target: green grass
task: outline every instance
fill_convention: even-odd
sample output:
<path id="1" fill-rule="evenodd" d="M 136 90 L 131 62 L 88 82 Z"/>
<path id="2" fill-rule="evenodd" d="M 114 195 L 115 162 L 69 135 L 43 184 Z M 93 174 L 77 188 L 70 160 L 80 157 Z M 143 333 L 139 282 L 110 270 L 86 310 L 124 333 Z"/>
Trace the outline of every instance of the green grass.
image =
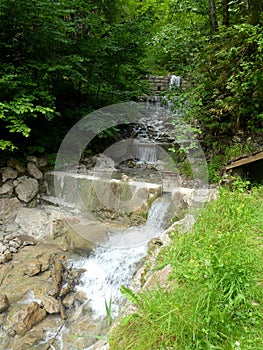
<path id="1" fill-rule="evenodd" d="M 173 232 L 173 244 L 168 247 L 163 248 L 158 258 L 157 264 L 159 269 L 170 263 L 173 268 L 170 278 L 171 282 L 170 288 L 166 290 L 160 288 L 150 291 L 141 293 L 133 299 L 138 306 L 137 311 L 121 320 L 119 325 L 114 328 L 110 336 L 110 350 L 163 350 L 176 349 L 180 350 L 193 349 L 210 349 L 263 350 L 263 345 L 263 186 L 248 193 L 233 192 L 220 188 L 220 194 L 217 200 L 208 204 L 196 224 L 192 233 L 184 235 Z"/>

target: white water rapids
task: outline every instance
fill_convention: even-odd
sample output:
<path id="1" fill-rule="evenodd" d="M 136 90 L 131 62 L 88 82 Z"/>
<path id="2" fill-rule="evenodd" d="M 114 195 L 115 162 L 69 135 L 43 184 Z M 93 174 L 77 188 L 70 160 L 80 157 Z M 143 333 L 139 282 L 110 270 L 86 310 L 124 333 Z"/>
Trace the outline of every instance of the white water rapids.
<path id="1" fill-rule="evenodd" d="M 109 306 L 112 302 L 111 317 L 117 317 L 122 299 L 120 292 L 121 285 L 127 286 L 136 271 L 136 267 L 141 260 L 147 253 L 147 242 L 153 237 L 158 236 L 161 232 L 166 224 L 165 219 L 170 202 L 158 199 L 154 202 L 150 209 L 147 222 L 145 226 L 132 227 L 112 235 L 109 239 L 109 247 L 101 246 L 97 247 L 91 256 L 75 263 L 75 267 L 79 267 L 86 270 L 82 277 L 82 282 L 78 289 L 85 293 L 88 299 L 88 302 L 93 311 L 93 318 L 96 319 L 106 316 L 106 312 L 105 301 Z M 136 237 L 140 237 L 139 242 L 143 234 L 145 243 L 129 248 L 124 248 L 132 246 L 133 239 L 136 243 Z"/>

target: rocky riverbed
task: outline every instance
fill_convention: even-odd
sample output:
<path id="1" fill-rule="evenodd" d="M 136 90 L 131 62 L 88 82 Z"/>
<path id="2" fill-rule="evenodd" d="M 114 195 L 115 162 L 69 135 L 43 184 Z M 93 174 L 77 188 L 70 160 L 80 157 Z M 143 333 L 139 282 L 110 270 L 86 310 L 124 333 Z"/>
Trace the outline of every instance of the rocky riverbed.
<path id="1" fill-rule="evenodd" d="M 57 349 L 70 350 L 87 349 L 100 337 L 106 336 L 107 328 L 106 309 L 104 315 L 96 316 L 91 301 L 94 296 L 89 296 L 83 283 L 83 276 L 91 274 L 92 278 L 99 279 L 98 271 L 92 262 L 91 266 L 92 270 L 87 269 L 88 255 L 90 251 L 86 249 L 86 255 L 81 255 L 67 247 L 58 240 L 49 239 L 40 241 L 28 235 L 17 235 L 5 233 L 2 238 L 3 244 L 10 253 L 5 253 L 6 258 L 0 265 L 0 349 L 18 350 L 35 349 Z M 100 304 L 100 309 L 105 309 L 104 300 Z M 16 251 L 11 252 L 11 248 L 16 244 Z"/>

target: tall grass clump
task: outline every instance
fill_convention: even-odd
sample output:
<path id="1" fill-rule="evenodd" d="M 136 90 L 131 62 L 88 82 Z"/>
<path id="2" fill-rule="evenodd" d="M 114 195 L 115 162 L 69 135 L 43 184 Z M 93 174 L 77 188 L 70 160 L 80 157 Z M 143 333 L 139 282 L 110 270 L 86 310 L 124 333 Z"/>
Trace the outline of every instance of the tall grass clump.
<path id="1" fill-rule="evenodd" d="M 214 349 L 259 350 L 263 348 L 263 187 L 253 189 L 248 193 L 234 192 L 224 189 L 220 189 L 218 199 L 208 204 L 197 221 L 192 232 L 184 235 L 174 232 L 172 245 L 164 248 L 159 255 L 157 263 L 159 270 L 169 263 L 173 266 L 168 289 L 159 288 L 142 292 L 131 298 L 137 306 L 137 311 L 123 318 L 113 330 L 110 337 L 110 350 L 168 350 L 172 349 L 183 350 L 197 349 L 201 350 Z"/>

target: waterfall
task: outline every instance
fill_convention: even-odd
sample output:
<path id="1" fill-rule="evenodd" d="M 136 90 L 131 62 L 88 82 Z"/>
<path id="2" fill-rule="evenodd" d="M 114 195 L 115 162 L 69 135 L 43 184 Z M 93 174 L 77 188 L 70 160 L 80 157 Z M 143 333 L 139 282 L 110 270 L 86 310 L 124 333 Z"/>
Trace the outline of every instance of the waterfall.
<path id="1" fill-rule="evenodd" d="M 168 215 L 171 203 L 172 202 L 167 199 L 163 198 L 158 198 L 158 199 L 154 201 L 149 212 L 147 221 L 146 226 L 146 227 L 150 229 L 154 229 L 156 232 L 160 231 L 166 227 L 168 219 Z"/>
<path id="2" fill-rule="evenodd" d="M 83 261 L 83 263 L 80 267 L 86 270 L 82 277 L 82 285 L 78 286 L 78 290 L 80 290 L 86 294 L 92 309 L 93 317 L 95 320 L 106 316 L 105 301 L 109 305 L 112 301 L 111 317 L 115 318 L 118 314 L 120 305 L 123 299 L 119 291 L 122 285 L 128 285 L 139 262 L 146 254 L 146 247 L 142 246 L 134 248 L 122 249 L 100 246 L 94 251 L 93 255 Z"/>
<path id="3" fill-rule="evenodd" d="M 131 279 L 136 270 L 136 266 L 147 253 L 147 243 L 151 238 L 160 234 L 166 223 L 166 216 L 169 209 L 169 201 L 156 199 L 150 208 L 146 226 L 131 227 L 120 232 L 114 233 L 109 237 L 109 247 L 101 246 L 97 247 L 91 256 L 75 263 L 75 266 L 86 270 L 82 276 L 82 283 L 76 288 L 86 294 L 93 312 L 93 317 L 95 320 L 106 316 L 105 301 L 109 306 L 110 300 L 112 304 L 111 316 L 114 318 L 118 315 L 120 305 L 123 300 L 119 290 L 122 285 L 128 286 Z M 135 241 L 139 237 L 140 244 L 131 248 L 131 241 Z M 141 237 L 145 237 L 143 243 Z M 110 246 L 113 242 L 115 244 Z"/>
<path id="4" fill-rule="evenodd" d="M 170 78 L 169 89 L 172 89 L 174 87 L 180 88 L 181 86 L 181 77 L 179 76 L 173 75 L 172 74 Z"/>
<path id="5" fill-rule="evenodd" d="M 143 144 L 138 144 L 138 159 L 141 161 L 148 163 L 155 163 L 157 160 L 157 148 L 155 144 L 153 143 L 148 143 L 150 144 L 145 143 Z"/>

